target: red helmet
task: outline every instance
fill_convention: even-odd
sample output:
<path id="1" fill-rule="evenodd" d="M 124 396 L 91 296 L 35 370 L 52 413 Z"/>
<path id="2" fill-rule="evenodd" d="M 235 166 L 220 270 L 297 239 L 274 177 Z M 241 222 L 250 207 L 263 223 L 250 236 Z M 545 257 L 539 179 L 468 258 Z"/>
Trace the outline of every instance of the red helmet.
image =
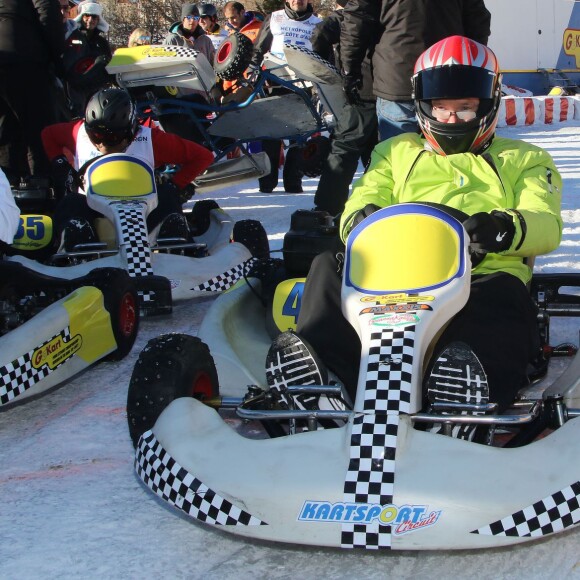
<path id="1" fill-rule="evenodd" d="M 412 80 L 417 119 L 423 133 L 435 152 L 444 155 L 467 152 L 480 153 L 491 143 L 497 123 L 501 98 L 501 77 L 495 54 L 486 46 L 462 36 L 451 36 L 436 43 L 426 50 L 417 60 Z M 480 98 L 476 119 L 465 122 L 450 124 L 438 121 L 432 116 L 431 99 L 456 99 L 459 98 Z"/>

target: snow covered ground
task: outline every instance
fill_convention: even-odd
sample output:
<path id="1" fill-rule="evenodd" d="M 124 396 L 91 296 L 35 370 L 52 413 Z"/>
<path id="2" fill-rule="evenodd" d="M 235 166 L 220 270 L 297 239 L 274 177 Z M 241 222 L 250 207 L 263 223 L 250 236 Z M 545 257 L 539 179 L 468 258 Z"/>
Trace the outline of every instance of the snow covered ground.
<path id="1" fill-rule="evenodd" d="M 133 471 L 133 450 L 127 430 L 125 407 L 128 384 L 137 356 L 148 340 L 169 330 L 195 335 L 211 299 L 177 304 L 171 317 L 144 319 L 134 349 L 122 362 L 98 364 L 58 389 L 35 400 L 0 413 L 0 579 L 42 579 L 97 578 L 117 579 L 180 578 L 196 579 L 377 578 L 488 578 L 492 579 L 580 578 L 580 530 L 574 530 L 548 539 L 511 548 L 482 551 L 414 553 L 382 553 L 320 549 L 245 540 L 193 522 L 177 514 L 144 488 Z M 580 271 L 580 122 L 550 127 L 528 127 L 501 129 L 501 135 L 528 140 L 551 151 L 564 178 L 564 238 L 560 249 L 536 261 L 536 269 L 547 272 Z M 272 249 L 280 249 L 294 209 L 312 207 L 316 180 L 305 180 L 305 194 L 289 195 L 277 190 L 272 195 L 259 194 L 255 182 L 211 196 L 237 220 L 248 218 L 260 219 L 268 232 Z M 578 339 L 579 319 L 554 324 L 552 343 Z"/>

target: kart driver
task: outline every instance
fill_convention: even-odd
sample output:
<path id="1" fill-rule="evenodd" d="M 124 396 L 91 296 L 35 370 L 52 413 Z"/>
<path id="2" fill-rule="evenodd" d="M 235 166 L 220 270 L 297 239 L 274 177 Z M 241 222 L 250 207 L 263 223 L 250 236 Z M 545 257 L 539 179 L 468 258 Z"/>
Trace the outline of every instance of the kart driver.
<path id="1" fill-rule="evenodd" d="M 15 202 L 11 189 L 10 184 L 4 172 L 0 169 L 0 256 L 2 256 L 7 245 L 12 244 L 14 236 L 19 225 L 20 211 Z"/>
<path id="2" fill-rule="evenodd" d="M 429 369 L 442 361 L 467 373 L 467 363 L 482 380 L 476 394 L 466 381 L 458 383 L 456 402 L 469 402 L 469 395 L 476 395 L 478 402 L 496 402 L 500 411 L 508 407 L 526 380 L 526 365 L 537 355 L 539 344 L 535 307 L 526 287 L 532 276 L 525 258 L 547 253 L 559 246 L 562 230 L 560 211 L 562 180 L 549 153 L 531 144 L 495 136 L 501 96 L 501 76 L 495 54 L 486 46 L 461 36 L 451 36 L 431 46 L 417 59 L 412 80 L 417 117 L 423 135 L 408 133 L 381 142 L 374 149 L 368 171 L 356 182 L 341 218 L 340 233 L 344 242 L 353 227 L 378 208 L 405 202 L 433 202 L 463 211 L 470 216 L 463 224 L 471 240 L 471 249 L 486 256 L 472 272 L 471 293 L 467 305 L 456 315 L 437 342 Z M 361 349 L 359 336 L 341 313 L 340 256 L 328 251 L 315 258 L 306 281 L 296 332 L 280 334 L 271 347 L 266 360 L 268 384 L 282 391 L 287 384 L 328 384 L 326 365 L 343 384 L 354 402 Z M 293 378 L 291 369 L 297 359 L 311 367 L 310 381 Z M 446 399 L 438 395 L 434 372 L 426 384 L 430 402 Z M 452 435 L 469 439 L 466 427 L 454 428 Z M 461 354 L 453 360 L 453 352 Z"/>
<path id="3" fill-rule="evenodd" d="M 47 126 L 42 133 L 43 144 L 53 169 L 53 180 L 58 197 L 62 197 L 56 207 L 53 219 L 56 239 L 61 247 L 69 252 L 76 244 L 96 242 L 97 238 L 93 229 L 92 220 L 100 215 L 88 206 L 85 194 L 71 191 L 71 184 L 75 181 L 76 171 L 81 168 L 89 161 L 106 154 L 125 153 L 141 158 L 154 168 L 170 164 L 179 166 L 170 183 L 158 187 L 158 207 L 146 218 L 150 232 L 161 223 L 160 237 L 167 236 L 190 238 L 187 222 L 182 212 L 181 204 L 193 194 L 191 182 L 213 162 L 213 154 L 201 145 L 155 128 L 139 125 L 135 106 L 129 94 L 121 88 L 107 88 L 99 91 L 89 100 L 85 114 L 86 119 Z M 74 158 L 74 170 L 70 165 L 67 154 Z"/>

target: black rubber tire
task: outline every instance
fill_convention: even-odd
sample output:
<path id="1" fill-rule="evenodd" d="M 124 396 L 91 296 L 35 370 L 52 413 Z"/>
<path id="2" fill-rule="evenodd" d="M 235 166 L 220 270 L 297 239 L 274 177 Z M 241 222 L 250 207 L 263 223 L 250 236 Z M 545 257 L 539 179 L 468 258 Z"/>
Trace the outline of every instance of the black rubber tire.
<path id="1" fill-rule="evenodd" d="M 134 446 L 136 446 L 142 434 L 153 427 L 161 412 L 175 399 L 183 397 L 192 397 L 202 400 L 219 396 L 219 386 L 216 368 L 208 347 L 198 338 L 183 334 L 172 333 L 160 336 L 149 341 L 141 353 L 134 367 L 128 390 L 127 407 L 127 416 L 129 432 Z"/>
<path id="2" fill-rule="evenodd" d="M 218 204 L 215 200 L 207 199 L 196 201 L 193 206 L 191 212 L 186 212 L 185 215 L 189 224 L 192 235 L 197 236 L 204 234 L 208 229 L 210 225 L 210 211 L 216 209 L 220 209 Z"/>
<path id="3" fill-rule="evenodd" d="M 234 223 L 233 234 L 233 241 L 245 245 L 254 257 L 262 259 L 268 259 L 270 255 L 269 243 L 267 234 L 261 222 L 257 220 L 242 220 Z"/>
<path id="4" fill-rule="evenodd" d="M 105 360 L 121 360 L 130 352 L 135 342 L 139 327 L 139 303 L 138 292 L 134 280 L 125 270 L 114 268 L 100 268 L 92 271 L 88 277 L 92 284 L 103 293 L 105 308 L 110 314 L 112 328 L 117 346 L 116 350 L 107 356 Z"/>
<path id="5" fill-rule="evenodd" d="M 249 65 L 253 54 L 254 46 L 251 40 L 243 34 L 239 33 L 235 33 L 224 40 L 220 45 L 216 51 L 214 59 L 214 69 L 218 77 L 223 80 L 232 81 L 240 77 Z"/>
<path id="6" fill-rule="evenodd" d="M 312 178 L 319 177 L 322 172 L 324 163 L 329 155 L 331 145 L 330 138 L 320 135 L 308 140 L 303 147 L 300 148 L 300 155 L 298 156 L 299 168 L 305 176 Z"/>

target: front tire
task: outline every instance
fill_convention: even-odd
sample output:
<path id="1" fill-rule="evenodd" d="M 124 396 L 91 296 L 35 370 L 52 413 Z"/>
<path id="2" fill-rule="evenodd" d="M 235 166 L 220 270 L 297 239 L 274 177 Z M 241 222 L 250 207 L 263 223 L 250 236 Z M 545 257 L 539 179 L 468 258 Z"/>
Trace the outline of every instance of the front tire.
<path id="1" fill-rule="evenodd" d="M 160 414 L 175 398 L 192 397 L 202 401 L 219 395 L 219 386 L 216 368 L 208 347 L 198 338 L 183 334 L 166 334 L 150 340 L 141 353 L 134 368 L 128 390 L 127 413 L 129 432 L 134 446 L 136 446 L 142 434 L 153 427 Z"/>
<path id="2" fill-rule="evenodd" d="M 241 33 L 235 33 L 223 41 L 216 51 L 214 59 L 214 69 L 218 77 L 223 80 L 232 81 L 241 77 L 251 61 L 253 54 L 254 46 L 252 42 L 248 37 Z"/>

